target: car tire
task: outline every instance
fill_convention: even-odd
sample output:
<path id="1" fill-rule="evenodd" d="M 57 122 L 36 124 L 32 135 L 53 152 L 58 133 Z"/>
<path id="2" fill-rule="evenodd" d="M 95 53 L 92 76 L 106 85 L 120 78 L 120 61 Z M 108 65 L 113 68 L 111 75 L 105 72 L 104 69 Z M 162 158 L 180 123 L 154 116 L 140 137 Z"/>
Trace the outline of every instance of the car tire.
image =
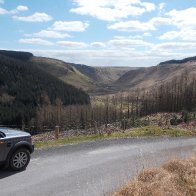
<path id="1" fill-rule="evenodd" d="M 9 166 L 12 170 L 17 171 L 25 170 L 28 165 L 30 161 L 30 153 L 28 149 L 24 148 L 21 148 L 17 150 L 11 155 L 9 162 Z"/>
<path id="2" fill-rule="evenodd" d="M 0 170 L 3 169 L 4 169 L 5 165 L 6 164 L 1 164 L 0 166 Z"/>

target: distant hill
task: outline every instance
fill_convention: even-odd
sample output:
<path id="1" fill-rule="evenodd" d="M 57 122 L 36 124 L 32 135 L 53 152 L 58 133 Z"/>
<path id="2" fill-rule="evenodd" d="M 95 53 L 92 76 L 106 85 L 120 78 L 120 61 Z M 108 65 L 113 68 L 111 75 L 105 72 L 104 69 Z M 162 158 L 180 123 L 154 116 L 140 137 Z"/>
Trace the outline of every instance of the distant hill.
<path id="1" fill-rule="evenodd" d="M 35 115 L 36 109 L 44 104 L 45 99 L 54 105 L 57 98 L 61 99 L 63 105 L 78 104 L 89 104 L 90 102 L 89 96 L 85 92 L 74 87 L 68 84 L 66 84 L 50 74 L 47 73 L 39 68 L 36 64 L 29 62 L 27 56 L 32 59 L 32 54 L 28 53 L 7 52 L 1 51 L 0 54 L 0 124 L 21 124 L 23 121 L 28 122 Z"/>
<path id="2" fill-rule="evenodd" d="M 196 57 L 190 57 L 192 58 L 188 58 L 181 60 L 173 60 L 160 63 L 159 65 L 147 68 L 142 68 L 137 70 L 133 70 L 129 71 L 119 78 L 114 84 L 113 88 L 117 88 L 124 87 L 124 89 L 122 90 L 137 88 L 146 88 L 151 87 L 155 85 L 160 85 L 161 83 L 169 81 L 176 77 L 181 75 L 186 72 L 193 74 L 196 74 Z"/>
<path id="3" fill-rule="evenodd" d="M 181 64 L 186 63 L 192 61 L 196 61 L 196 56 L 194 57 L 190 57 L 180 60 L 171 60 L 163 62 L 162 62 L 158 65 L 172 64 Z"/>
<path id="4" fill-rule="evenodd" d="M 44 71 L 67 83 L 72 85 L 78 88 L 81 88 L 87 92 L 91 94 L 94 94 L 98 92 L 104 92 L 106 87 L 114 82 L 118 79 L 125 73 L 130 70 L 134 69 L 138 69 L 137 68 L 125 67 L 93 67 L 85 65 L 80 64 L 76 64 L 64 62 L 63 61 L 49 58 L 37 57 L 32 57 L 30 60 L 31 62 L 36 63 L 37 66 Z"/>
<path id="5" fill-rule="evenodd" d="M 48 73 L 52 75 L 66 83 L 82 89 L 89 93 L 91 95 L 97 95 L 112 94 L 121 91 L 126 91 L 135 88 L 147 88 L 151 87 L 155 85 L 159 85 L 163 82 L 169 81 L 170 80 L 186 71 L 193 73 L 195 73 L 196 65 L 195 67 L 196 57 L 191 57 L 180 60 L 173 60 L 162 62 L 156 66 L 146 68 L 124 67 L 93 67 L 85 65 L 69 63 L 54 59 L 49 58 L 37 57 L 31 57 L 30 61 L 36 64 L 39 68 Z"/>
<path id="6" fill-rule="evenodd" d="M 33 58 L 33 54 L 28 52 L 16 51 L 12 51 L 0 50 L 0 55 L 2 55 L 13 58 L 24 61 L 28 61 L 32 56 Z"/>
<path id="7" fill-rule="evenodd" d="M 137 69 L 138 68 L 126 67 L 93 67 L 85 65 L 78 64 L 74 64 L 72 65 L 82 73 L 87 76 L 92 80 L 98 82 L 98 83 L 109 84 L 115 81 L 121 77 L 122 75 L 128 71 L 135 69 Z"/>
<path id="8" fill-rule="evenodd" d="M 96 87 L 96 83 L 95 85 L 92 80 L 83 74 L 74 67 L 72 63 L 67 63 L 60 60 L 53 59 L 49 58 L 37 57 L 33 57 L 32 59 L 31 57 L 31 62 L 35 63 L 38 67 L 49 74 L 53 75 L 54 76 L 59 79 L 68 84 L 70 84 L 78 88 L 82 88 L 83 90 L 88 91 Z"/>
<path id="9" fill-rule="evenodd" d="M 22 60 L 27 66 L 32 65 L 47 75 L 62 81 L 66 84 L 69 84 L 83 90 L 91 95 L 100 95 L 111 94 L 116 93 L 120 91 L 128 91 L 135 88 L 147 88 L 151 87 L 155 85 L 159 85 L 165 82 L 169 81 L 185 72 L 188 72 L 194 74 L 196 71 L 196 57 L 191 57 L 180 60 L 173 60 L 162 62 L 156 66 L 146 68 L 124 67 L 93 67 L 85 65 L 79 64 L 70 63 L 55 59 L 49 58 L 39 57 L 33 56 L 33 54 L 26 52 L 0 51 L 0 54 L 6 55 L 7 57 Z"/>

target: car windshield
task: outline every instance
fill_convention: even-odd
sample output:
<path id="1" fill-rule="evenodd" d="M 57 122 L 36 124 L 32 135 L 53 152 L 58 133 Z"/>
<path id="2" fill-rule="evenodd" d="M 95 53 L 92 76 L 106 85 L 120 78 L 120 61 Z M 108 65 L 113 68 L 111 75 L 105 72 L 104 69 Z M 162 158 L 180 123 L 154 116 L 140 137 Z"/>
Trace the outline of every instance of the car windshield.
<path id="1" fill-rule="evenodd" d="M 4 133 L 0 131 L 0 138 L 2 138 L 6 137 L 5 133 Z"/>

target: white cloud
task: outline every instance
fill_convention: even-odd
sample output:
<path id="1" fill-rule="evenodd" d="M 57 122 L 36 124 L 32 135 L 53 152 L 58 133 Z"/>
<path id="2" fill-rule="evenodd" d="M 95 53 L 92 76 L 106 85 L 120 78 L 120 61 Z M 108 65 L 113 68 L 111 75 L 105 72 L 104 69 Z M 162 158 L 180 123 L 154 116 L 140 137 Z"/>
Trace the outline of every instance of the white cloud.
<path id="1" fill-rule="evenodd" d="M 180 51 L 195 50 L 196 48 L 196 43 L 192 42 L 166 42 L 164 43 L 158 44 L 154 46 L 153 50 L 154 50 L 158 51 L 157 50 L 161 52 L 164 51 L 171 51 L 182 50 Z"/>
<path id="2" fill-rule="evenodd" d="M 88 45 L 87 44 L 82 42 L 78 42 L 64 41 L 59 41 L 58 40 L 57 45 L 64 47 L 71 48 L 86 48 Z"/>
<path id="3" fill-rule="evenodd" d="M 0 15 L 8 14 L 9 12 L 9 11 L 3 8 L 0 8 Z"/>
<path id="4" fill-rule="evenodd" d="M 16 14 L 20 12 L 27 11 L 29 8 L 26 6 L 20 5 L 15 8 L 16 9 L 11 10 L 7 10 L 3 8 L 0 8 L 0 15 L 9 14 Z"/>
<path id="5" fill-rule="evenodd" d="M 59 31 L 77 32 L 84 32 L 89 25 L 87 22 L 75 21 L 56 21 L 50 29 L 52 30 Z"/>
<path id="6" fill-rule="evenodd" d="M 165 33 L 159 37 L 161 40 L 171 40 L 175 39 L 179 37 L 179 31 L 170 31 Z"/>
<path id="7" fill-rule="evenodd" d="M 166 4 L 167 3 L 160 3 L 159 5 L 159 9 L 162 10 L 165 8 Z"/>
<path id="8" fill-rule="evenodd" d="M 129 21 L 123 22 L 118 22 L 113 24 L 109 26 L 108 25 L 108 29 L 112 30 L 125 31 L 130 32 L 139 31 L 143 31 L 156 30 L 155 26 L 152 23 L 148 22 L 141 22 L 137 20 L 133 20 Z"/>
<path id="9" fill-rule="evenodd" d="M 167 45 L 152 45 L 151 50 L 148 46 L 146 49 L 139 48 L 139 50 L 134 50 L 131 48 L 127 48 L 126 50 L 122 50 L 122 48 L 114 48 L 110 47 L 107 41 L 105 48 L 91 48 L 93 47 L 83 49 L 67 48 L 60 50 L 27 50 L 32 52 L 36 55 L 59 59 L 69 62 L 89 65 L 94 66 L 134 66 L 132 67 L 139 66 L 146 66 L 144 67 L 152 66 L 158 64 L 163 61 L 167 60 L 176 59 L 176 58 L 181 59 L 186 57 L 195 56 L 195 51 L 193 46 L 188 48 L 193 48 L 192 50 L 183 50 L 179 49 L 177 50 L 173 47 L 177 44 L 173 43 L 174 44 L 167 43 Z M 181 48 L 189 44 L 185 42 L 179 46 L 176 47 Z M 172 49 L 168 50 L 171 46 L 172 44 Z"/>
<path id="10" fill-rule="evenodd" d="M 67 38 L 71 37 L 69 34 L 65 33 L 58 32 L 50 30 L 41 30 L 40 32 L 32 34 L 26 34 L 25 36 L 29 37 L 30 36 L 36 37 L 49 38 L 59 38 L 59 39 L 63 38 Z"/>
<path id="11" fill-rule="evenodd" d="M 173 59 L 177 59 L 175 58 L 181 59 L 185 57 L 193 55 L 195 53 L 191 53 L 187 54 L 182 52 L 170 52 L 164 51 L 160 53 L 159 51 L 149 51 L 149 50 L 141 53 L 141 52 L 130 50 L 123 51 L 119 50 L 104 49 L 98 50 L 85 50 L 81 49 L 77 50 L 65 49 L 67 50 L 29 50 L 29 52 L 33 52 L 35 55 L 42 56 L 59 59 L 69 62 L 89 65 L 92 66 L 134 66 L 132 67 L 138 66 L 142 66 L 146 67 L 155 65 L 163 61 Z"/>
<path id="12" fill-rule="evenodd" d="M 138 47 L 144 47 L 151 46 L 152 44 L 139 39 L 131 39 L 127 38 L 124 38 L 120 39 L 116 39 L 110 40 L 108 44 L 111 46 L 113 46 L 119 48 L 130 48 L 132 49 Z"/>
<path id="13" fill-rule="evenodd" d="M 132 51 L 138 49 L 138 47 L 142 48 L 142 50 L 145 50 L 148 46 L 148 48 L 150 47 L 151 48 L 153 44 L 150 43 L 142 40 L 142 36 L 138 36 L 140 35 L 136 36 L 130 36 L 126 37 L 120 36 L 114 36 L 114 38 L 105 42 L 92 42 L 89 46 L 93 47 L 97 49 L 106 49 L 105 51 L 111 50 L 114 51 L 114 50 L 119 52 L 119 50 L 122 50 L 127 51 L 125 50 Z"/>
<path id="14" fill-rule="evenodd" d="M 196 39 L 196 19 L 195 21 L 196 15 L 196 8 L 189 8 L 187 9 L 186 9 L 178 11 L 174 9 L 167 13 L 166 14 L 167 18 L 168 16 L 170 20 L 170 24 L 177 28 L 179 30 L 174 30 L 163 33 L 159 38 L 162 40 L 171 40 L 178 39 L 184 41 L 195 41 Z"/>
<path id="15" fill-rule="evenodd" d="M 141 39 L 144 37 L 141 35 L 137 34 L 135 35 L 131 35 L 127 37 L 128 39 Z M 118 39 L 125 39 L 127 38 L 126 37 L 120 36 L 116 36 L 113 38 Z"/>
<path id="16" fill-rule="evenodd" d="M 91 43 L 91 46 L 97 48 L 102 48 L 106 47 L 105 43 L 101 42 L 95 42 Z"/>
<path id="17" fill-rule="evenodd" d="M 155 6 L 153 3 L 143 2 L 139 1 L 141 0 L 96 0 L 92 1 L 86 0 L 73 0 L 74 4 L 77 8 L 73 8 L 69 11 L 82 15 L 89 15 L 97 18 L 101 20 L 110 21 L 114 21 L 119 19 L 126 18 L 129 16 L 137 16 L 141 15 L 146 12 L 150 12 L 154 10 L 155 10 Z"/>
<path id="18" fill-rule="evenodd" d="M 13 19 L 25 22 L 47 22 L 52 20 L 52 17 L 45 13 L 39 13 L 37 12 L 32 15 L 28 16 L 13 16 Z"/>
<path id="19" fill-rule="evenodd" d="M 121 51 L 109 49 L 93 50 L 84 50 L 78 49 L 80 50 L 76 50 L 68 49 L 70 50 L 65 50 L 63 51 L 59 50 L 55 51 L 51 51 L 52 56 L 54 55 L 60 57 L 60 59 L 64 59 L 65 60 L 67 58 L 72 59 L 71 62 L 83 63 L 85 59 L 87 62 L 88 60 L 89 59 L 97 60 L 100 59 L 105 59 L 103 60 L 112 59 L 110 58 L 117 60 L 115 59 L 124 58 L 129 57 L 131 58 L 130 54 L 132 54 L 132 57 L 138 55 L 135 51 L 131 51 L 131 50 L 124 52 L 126 51 Z M 43 54 L 42 52 L 42 55 L 46 55 L 50 55 L 50 51 L 48 51 L 48 54 L 47 53 Z M 89 63 L 85 63 L 87 64 Z"/>
<path id="20" fill-rule="evenodd" d="M 183 10 L 178 11 L 174 9 L 174 10 L 171 11 L 166 14 L 172 21 L 172 24 L 181 29 L 184 28 L 192 29 L 196 29 L 196 19 L 195 21 L 196 15 L 196 7 L 191 7 L 193 8 L 190 8 Z"/>
<path id="21" fill-rule="evenodd" d="M 21 5 L 17 6 L 16 10 L 21 11 L 27 11 L 28 9 L 28 7 L 26 6 Z"/>
<path id="22" fill-rule="evenodd" d="M 27 11 L 28 9 L 28 7 L 26 6 L 20 5 L 15 8 L 16 9 L 11 10 L 7 10 L 3 8 L 0 8 L 0 15 L 9 14 L 15 14 L 23 11 Z"/>
<path id="23" fill-rule="evenodd" d="M 144 7 L 146 11 L 146 12 L 150 12 L 154 10 L 155 10 L 155 4 L 147 2 L 140 2 L 140 5 Z"/>
<path id="24" fill-rule="evenodd" d="M 171 23 L 171 19 L 163 17 L 155 17 L 153 18 L 148 22 L 154 26 L 165 25 L 170 25 Z"/>
<path id="25" fill-rule="evenodd" d="M 49 46 L 53 45 L 53 43 L 46 40 L 45 40 L 38 38 L 30 38 L 28 39 L 21 39 L 20 38 L 19 43 L 27 44 L 38 45 L 42 45 Z"/>
<path id="26" fill-rule="evenodd" d="M 165 33 L 159 37 L 162 40 L 170 40 L 179 39 L 185 41 L 196 41 L 196 30 L 185 30 L 187 29 L 183 30 L 185 29 L 178 31 L 170 31 Z"/>
<path id="27" fill-rule="evenodd" d="M 148 37 L 152 36 L 152 34 L 148 32 L 144 33 L 143 32 L 143 36 Z"/>
<path id="28" fill-rule="evenodd" d="M 108 26 L 108 29 L 122 31 L 130 32 L 145 31 L 150 31 L 157 30 L 157 28 L 155 27 L 162 25 L 170 25 L 171 23 L 170 19 L 169 18 L 159 17 L 155 17 L 146 22 L 143 22 L 138 20 L 134 20 L 119 22 L 117 22 L 113 24 Z"/>

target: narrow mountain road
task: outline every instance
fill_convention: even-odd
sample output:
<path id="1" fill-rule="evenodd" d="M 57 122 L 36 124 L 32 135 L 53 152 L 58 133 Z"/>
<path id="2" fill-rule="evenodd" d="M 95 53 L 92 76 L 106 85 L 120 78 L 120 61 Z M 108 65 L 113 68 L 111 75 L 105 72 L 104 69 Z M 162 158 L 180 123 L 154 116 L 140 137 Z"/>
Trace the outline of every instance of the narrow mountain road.
<path id="1" fill-rule="evenodd" d="M 109 195 L 128 180 L 135 175 L 143 168 L 159 165 L 168 160 L 175 157 L 185 157 L 196 152 L 196 138 L 142 138 L 138 139 L 120 139 L 105 141 L 100 141 L 84 143 L 76 145 L 71 145 L 45 150 L 38 150 L 33 154 L 31 162 L 26 171 L 17 173 L 6 171 L 0 171 L 0 195 L 3 196 L 92 196 Z"/>

